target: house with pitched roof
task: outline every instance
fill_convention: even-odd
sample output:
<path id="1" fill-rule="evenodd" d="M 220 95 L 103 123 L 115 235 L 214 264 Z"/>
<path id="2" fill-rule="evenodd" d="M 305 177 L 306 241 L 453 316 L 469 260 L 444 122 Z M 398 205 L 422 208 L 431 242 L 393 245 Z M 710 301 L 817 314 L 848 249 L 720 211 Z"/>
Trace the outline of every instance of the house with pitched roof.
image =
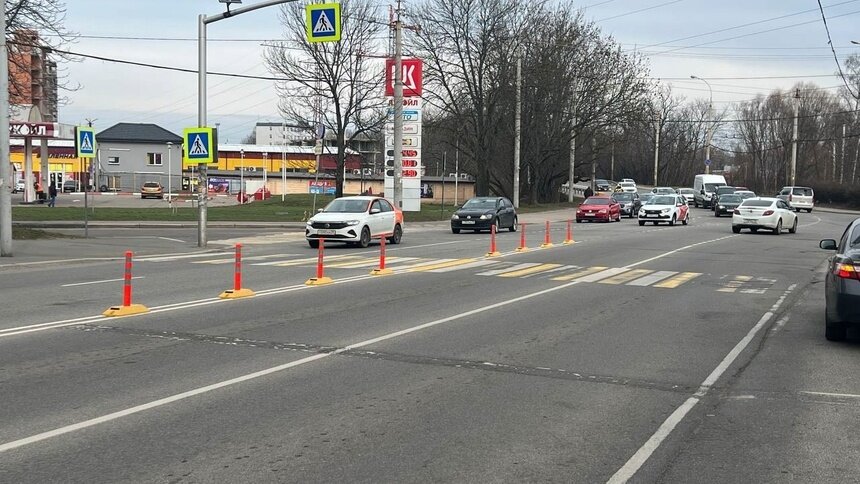
<path id="1" fill-rule="evenodd" d="M 154 124 L 146 123 L 119 123 L 96 134 L 98 153 L 96 166 L 98 186 L 101 191 L 137 192 L 145 181 L 159 182 L 166 188 L 171 185 L 175 192 L 181 186 L 182 160 L 182 137 Z"/>

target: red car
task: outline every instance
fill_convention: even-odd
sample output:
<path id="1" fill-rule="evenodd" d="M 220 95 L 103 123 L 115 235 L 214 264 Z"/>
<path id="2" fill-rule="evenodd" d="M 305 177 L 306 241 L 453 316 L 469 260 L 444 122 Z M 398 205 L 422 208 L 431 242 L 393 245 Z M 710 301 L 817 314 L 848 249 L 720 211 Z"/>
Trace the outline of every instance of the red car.
<path id="1" fill-rule="evenodd" d="M 589 221 L 598 220 L 609 222 L 614 221 L 621 221 L 621 205 L 612 197 L 589 197 L 578 208 L 576 214 L 576 222 L 579 223 L 585 220 Z"/>

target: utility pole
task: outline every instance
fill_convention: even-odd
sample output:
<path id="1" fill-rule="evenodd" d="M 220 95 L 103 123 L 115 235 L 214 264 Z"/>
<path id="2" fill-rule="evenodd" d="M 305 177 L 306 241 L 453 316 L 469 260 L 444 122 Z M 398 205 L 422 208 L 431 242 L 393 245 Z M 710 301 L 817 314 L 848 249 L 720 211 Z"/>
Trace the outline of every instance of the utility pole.
<path id="1" fill-rule="evenodd" d="M 796 163 L 797 151 L 798 129 L 799 102 L 800 98 L 799 89 L 797 89 L 795 95 L 792 142 L 792 149 L 790 171 L 790 176 L 789 185 L 794 186 L 796 182 Z"/>
<path id="2" fill-rule="evenodd" d="M 459 145 L 459 134 L 458 132 L 456 141 L 455 162 L 455 184 L 454 189 L 455 187 L 454 198 L 454 207 L 456 208 L 458 204 L 458 191 L 459 169 L 459 152 L 460 154 Z"/>
<path id="3" fill-rule="evenodd" d="M 596 132 L 592 135 L 591 142 L 592 157 L 591 172 L 591 182 L 592 190 L 595 194 L 597 192 L 596 179 L 597 155 L 596 148 Z"/>
<path id="4" fill-rule="evenodd" d="M 839 173 L 839 183 L 842 184 L 844 183 L 845 157 L 845 144 L 846 130 L 846 126 L 843 122 L 842 127 L 841 154 L 840 168 Z"/>
<path id="5" fill-rule="evenodd" d="M 16 181 L 12 179 L 9 148 L 9 111 L 9 78 L 7 45 L 5 35 L 0 36 L 0 257 L 12 257 L 12 233 L 11 192 Z M 6 0 L 0 0 L 0 12 L 6 12 Z"/>
<path id="6" fill-rule="evenodd" d="M 402 39 L 401 2 L 398 0 L 395 20 L 394 23 L 395 34 L 394 83 L 393 89 L 394 93 L 393 131 L 394 171 L 394 203 L 396 207 L 402 208 L 403 193 L 402 172 L 403 112 L 402 114 L 403 101 L 402 56 Z"/>
<path id="7" fill-rule="evenodd" d="M 520 192 L 520 166 L 521 122 L 521 100 L 522 78 L 522 57 L 519 53 L 517 57 L 516 78 L 516 94 L 515 117 L 514 161 L 513 184 L 513 204 L 515 208 L 519 208 Z"/>
<path id="8" fill-rule="evenodd" d="M 655 187 L 658 186 L 658 174 L 659 152 L 660 130 L 660 118 L 658 113 L 656 119 L 655 138 L 654 161 L 654 177 L 653 184 Z"/>
<path id="9" fill-rule="evenodd" d="M 572 118 L 571 131 L 571 137 L 569 159 L 569 179 L 568 202 L 573 202 L 573 194 L 575 179 L 575 162 L 576 140 L 576 130 L 577 118 L 574 114 Z"/>
<path id="10" fill-rule="evenodd" d="M 610 146 L 611 155 L 610 168 L 610 180 L 613 181 L 615 180 L 614 173 L 615 162 L 614 153 L 614 141 L 613 141 Z"/>

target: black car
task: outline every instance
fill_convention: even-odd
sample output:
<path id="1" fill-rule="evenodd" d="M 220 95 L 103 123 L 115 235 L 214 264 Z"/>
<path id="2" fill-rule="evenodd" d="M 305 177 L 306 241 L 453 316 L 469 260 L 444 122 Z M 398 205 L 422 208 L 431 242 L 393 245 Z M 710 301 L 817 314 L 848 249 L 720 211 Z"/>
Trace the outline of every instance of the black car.
<path id="1" fill-rule="evenodd" d="M 454 234 L 460 233 L 461 229 L 478 231 L 483 230 L 490 230 L 494 224 L 497 232 L 504 227 L 515 233 L 518 227 L 517 213 L 511 201 L 504 197 L 476 197 L 469 200 L 451 216 L 451 229 Z"/>
<path id="2" fill-rule="evenodd" d="M 743 201 L 744 199 L 741 195 L 732 193 L 730 194 L 724 194 L 720 196 L 714 207 L 714 215 L 717 217 L 721 217 L 725 213 L 731 214 Z"/>
<path id="3" fill-rule="evenodd" d="M 737 189 L 732 186 L 720 186 L 715 188 L 711 200 L 711 205 L 710 205 L 713 210 L 716 210 L 716 207 L 719 202 L 722 195 L 731 194 L 735 193 Z"/>
<path id="4" fill-rule="evenodd" d="M 62 191 L 65 192 L 75 192 L 77 189 L 77 182 L 74 180 L 65 180 L 63 183 L 62 187 Z"/>
<path id="5" fill-rule="evenodd" d="M 596 191 L 609 191 L 611 190 L 611 186 L 610 182 L 604 179 L 596 179 L 595 182 Z"/>
<path id="6" fill-rule="evenodd" d="M 848 325 L 860 324 L 860 217 L 849 224 L 838 243 L 832 239 L 825 239 L 820 241 L 819 247 L 826 250 L 835 250 L 836 254 L 831 258 L 825 280 L 825 297 L 826 301 L 825 316 L 825 338 L 832 341 L 840 341 L 845 339 Z"/>
<path id="7" fill-rule="evenodd" d="M 624 192 L 614 193 L 613 197 L 621 206 L 621 211 L 622 215 L 626 215 L 630 218 L 636 217 L 641 206 L 640 196 L 638 193 Z"/>

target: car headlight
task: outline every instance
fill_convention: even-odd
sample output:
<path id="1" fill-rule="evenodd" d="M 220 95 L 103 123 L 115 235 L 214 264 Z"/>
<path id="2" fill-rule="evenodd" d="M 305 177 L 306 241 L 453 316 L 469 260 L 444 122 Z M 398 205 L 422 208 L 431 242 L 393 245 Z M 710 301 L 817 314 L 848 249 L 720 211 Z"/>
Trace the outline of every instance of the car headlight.
<path id="1" fill-rule="evenodd" d="M 309 219 L 306 223 L 306 226 L 310 227 L 311 225 L 312 227 L 313 221 Z"/>
<path id="2" fill-rule="evenodd" d="M 358 220 L 350 220 L 345 222 L 347 226 L 354 226 L 359 224 L 361 222 Z"/>
<path id="3" fill-rule="evenodd" d="M 607 213 L 607 210 L 605 209 L 601 209 L 600 208 L 599 213 Z"/>
<path id="4" fill-rule="evenodd" d="M 667 208 L 665 208 L 660 211 L 663 213 L 667 213 L 671 211 L 671 209 Z"/>
<path id="5" fill-rule="evenodd" d="M 493 215 L 486 214 L 482 214 L 480 217 L 481 220 L 485 220 L 491 218 L 492 216 Z"/>
<path id="6" fill-rule="evenodd" d="M 454 220 L 459 220 L 459 215 L 455 213 L 455 214 L 452 215 L 451 219 Z"/>
<path id="7" fill-rule="evenodd" d="M 718 208 L 722 210 L 723 209 L 724 209 L 726 208 L 722 205 L 718 205 L 720 206 Z"/>

